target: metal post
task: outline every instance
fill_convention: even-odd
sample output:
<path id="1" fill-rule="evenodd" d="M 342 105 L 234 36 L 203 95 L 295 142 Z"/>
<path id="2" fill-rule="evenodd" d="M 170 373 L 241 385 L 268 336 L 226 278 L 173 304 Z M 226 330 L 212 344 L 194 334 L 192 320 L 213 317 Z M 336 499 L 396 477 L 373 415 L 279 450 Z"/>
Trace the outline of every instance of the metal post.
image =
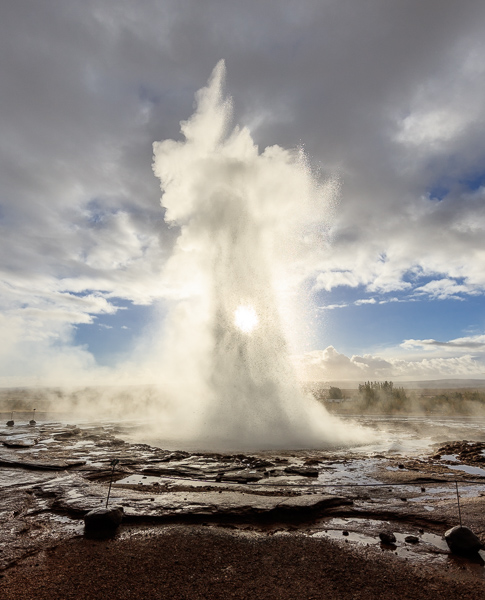
<path id="1" fill-rule="evenodd" d="M 115 468 L 119 461 L 118 459 L 114 459 L 110 464 L 112 468 L 107 498 L 105 508 L 108 508 L 108 504 L 111 490 L 113 477 Z"/>
<path id="2" fill-rule="evenodd" d="M 457 499 L 458 513 L 459 517 L 460 527 L 462 527 L 462 522 L 460 505 L 459 496 L 458 484 L 458 480 L 456 479 L 455 478 L 456 493 Z"/>

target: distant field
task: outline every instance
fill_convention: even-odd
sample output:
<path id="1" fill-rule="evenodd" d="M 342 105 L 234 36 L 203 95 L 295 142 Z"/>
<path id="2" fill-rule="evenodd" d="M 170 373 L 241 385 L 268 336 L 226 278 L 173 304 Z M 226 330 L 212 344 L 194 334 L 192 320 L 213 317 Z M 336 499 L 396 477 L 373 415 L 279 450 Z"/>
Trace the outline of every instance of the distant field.
<path id="1" fill-rule="evenodd" d="M 305 390 L 312 393 L 315 398 L 324 404 L 330 411 L 343 414 L 350 413 L 385 414 L 430 414 L 471 416 L 476 415 L 485 416 L 485 383 L 480 380 L 446 380 L 439 382 L 419 382 L 420 386 L 412 387 L 403 387 L 401 383 L 383 382 L 368 382 L 357 387 L 340 387 L 319 382 L 315 382 L 303 385 Z M 424 387 L 422 383 L 432 383 L 432 386 Z"/>
<path id="2" fill-rule="evenodd" d="M 346 386 L 338 386 L 333 383 L 323 382 L 306 382 L 301 386 L 333 412 L 343 413 L 404 414 L 485 415 L 485 382 L 481 380 L 443 380 L 430 382 L 407 382 L 407 388 L 399 382 L 367 382 L 365 390 L 363 383 L 359 392 L 359 383 L 345 382 Z M 52 388 L 18 388 L 0 389 L 0 418 L 10 417 L 11 412 L 28 414 L 35 409 L 38 416 L 43 412 L 56 413 L 79 413 L 88 412 L 95 416 L 106 414 L 137 411 L 143 415 L 144 408 L 150 406 L 159 406 L 163 398 L 163 389 L 152 386 L 136 386 L 126 387 L 105 386 L 70 389 Z M 410 388 L 411 383 L 420 384 Z"/>

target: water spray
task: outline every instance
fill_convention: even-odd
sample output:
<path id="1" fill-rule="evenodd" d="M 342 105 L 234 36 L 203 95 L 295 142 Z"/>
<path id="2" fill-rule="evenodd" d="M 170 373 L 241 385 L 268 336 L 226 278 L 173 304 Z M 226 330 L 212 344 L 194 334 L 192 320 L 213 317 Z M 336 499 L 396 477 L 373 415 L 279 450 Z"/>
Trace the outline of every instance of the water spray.
<path id="1" fill-rule="evenodd" d="M 308 250 L 308 242 L 303 241 L 317 221 L 321 223 L 323 206 L 332 198 L 323 196 L 322 183 L 316 181 L 301 151 L 272 146 L 260 151 L 247 128 L 231 127 L 232 101 L 224 92 L 225 65 L 221 60 L 214 70 L 207 86 L 197 93 L 195 114 L 181 124 L 182 141 L 167 140 L 154 143 L 154 172 L 160 178 L 166 222 L 181 232 L 163 272 L 163 286 L 172 293 L 164 325 L 162 359 L 158 368 L 169 408 L 163 407 L 156 425 L 157 443 L 167 442 L 176 430 L 177 443 L 184 442 L 199 449 L 233 449 L 319 448 L 361 441 L 367 437 L 363 432 L 342 423 L 313 398 L 303 393 L 290 358 L 290 333 L 300 329 L 301 304 L 298 300 L 298 273 Z"/>

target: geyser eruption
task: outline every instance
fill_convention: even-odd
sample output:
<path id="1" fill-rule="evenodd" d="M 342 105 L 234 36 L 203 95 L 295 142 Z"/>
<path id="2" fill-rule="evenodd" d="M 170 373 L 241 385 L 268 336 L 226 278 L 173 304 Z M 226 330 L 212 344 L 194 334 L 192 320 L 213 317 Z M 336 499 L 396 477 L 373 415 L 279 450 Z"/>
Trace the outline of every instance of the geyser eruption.
<path id="1" fill-rule="evenodd" d="M 164 334 L 163 383 L 171 408 L 164 412 L 158 436 L 201 448 L 306 448 L 346 442 L 353 437 L 315 401 L 302 393 L 290 361 L 282 325 L 283 301 L 291 247 L 295 239 L 295 232 L 309 213 L 317 187 L 298 154 L 273 145 L 260 154 L 247 129 L 229 129 L 232 112 L 231 100 L 224 97 L 222 87 L 225 68 L 222 60 L 216 67 L 206 88 L 198 91 L 195 114 L 181 125 L 184 141 L 167 140 L 154 144 L 154 172 L 160 179 L 167 222 L 181 229 L 174 251 L 165 268 L 164 281 L 172 303 L 166 320 Z"/>

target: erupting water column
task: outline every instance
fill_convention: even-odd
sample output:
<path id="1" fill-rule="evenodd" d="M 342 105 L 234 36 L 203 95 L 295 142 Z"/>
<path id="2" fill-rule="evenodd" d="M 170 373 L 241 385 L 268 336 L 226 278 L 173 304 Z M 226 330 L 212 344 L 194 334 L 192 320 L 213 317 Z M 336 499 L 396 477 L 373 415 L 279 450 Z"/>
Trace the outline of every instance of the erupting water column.
<path id="1" fill-rule="evenodd" d="M 174 252 L 165 269 L 164 282 L 173 300 L 164 332 L 165 348 L 162 368 L 165 388 L 171 400 L 171 421 L 159 435 L 167 437 L 167 428 L 178 439 L 199 447 L 262 448 L 320 447 L 345 440 L 349 436 L 320 405 L 303 395 L 290 362 L 281 324 L 281 289 L 295 225 L 303 218 L 315 193 L 315 183 L 296 153 L 273 145 L 260 154 L 247 129 L 228 130 L 232 113 L 231 100 L 223 96 L 224 64 L 222 60 L 216 67 L 207 87 L 198 92 L 196 112 L 180 125 L 185 141 L 167 140 L 154 144 L 154 172 L 160 179 L 167 222 L 181 228 Z"/>

